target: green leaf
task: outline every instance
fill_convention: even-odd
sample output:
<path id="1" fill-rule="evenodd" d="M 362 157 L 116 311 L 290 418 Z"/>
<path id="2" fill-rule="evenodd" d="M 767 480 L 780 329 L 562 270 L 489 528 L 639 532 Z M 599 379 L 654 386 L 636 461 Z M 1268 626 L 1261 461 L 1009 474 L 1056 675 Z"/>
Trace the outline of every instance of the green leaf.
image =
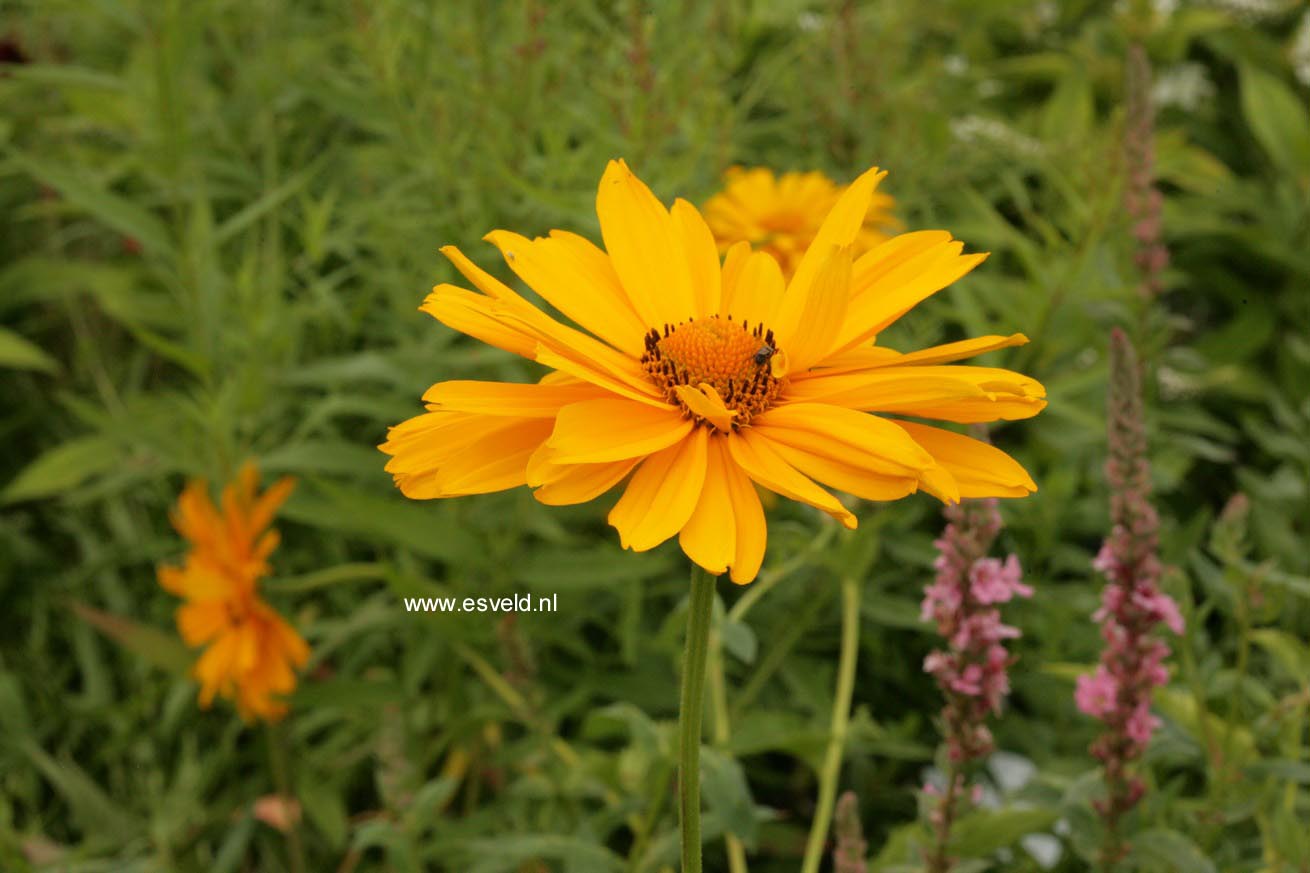
<path id="1" fill-rule="evenodd" d="M 613 543 L 604 542 L 590 547 L 578 547 L 541 549 L 518 562 L 511 568 L 516 579 L 534 590 L 552 591 L 593 587 L 610 588 L 619 580 L 647 579 L 670 573 L 676 559 L 672 553 L 666 552 L 644 555 L 638 560 Z"/>
<path id="2" fill-rule="evenodd" d="M 303 807 L 307 818 L 335 850 L 339 850 L 345 846 L 349 835 L 349 819 L 341 789 L 304 768 L 298 777 L 296 795 Z"/>
<path id="3" fill-rule="evenodd" d="M 236 821 L 227 832 L 210 867 L 211 873 L 236 873 L 241 869 L 241 865 L 245 858 L 248 847 L 255 830 L 255 819 L 250 815 L 245 815 Z"/>
<path id="4" fill-rule="evenodd" d="M 753 848 L 758 834 L 758 823 L 754 810 L 754 805 L 744 771 L 737 760 L 714 749 L 704 748 L 701 754 L 701 771 L 702 791 L 706 807 L 718 815 L 726 830 L 738 836 L 748 848 Z"/>
<path id="5" fill-rule="evenodd" d="M 193 658 L 191 652 L 178 637 L 154 627 L 138 623 L 133 620 L 103 612 L 75 601 L 70 606 L 78 616 L 124 648 L 139 656 L 154 666 L 179 675 L 185 674 L 191 665 Z"/>
<path id="6" fill-rule="evenodd" d="M 403 687 L 398 682 L 360 680 L 343 678 L 301 684 L 292 696 L 290 702 L 293 707 L 299 709 L 310 709 L 323 706 L 330 706 L 346 708 L 363 707 L 376 708 L 384 705 L 402 703 L 405 696 Z"/>
<path id="7" fill-rule="evenodd" d="M 1252 641 L 1266 651 L 1280 667 L 1294 679 L 1299 681 L 1310 675 L 1310 647 L 1286 632 L 1270 628 L 1253 631 L 1251 637 Z"/>
<path id="8" fill-rule="evenodd" d="M 1049 142 L 1081 142 L 1089 132 L 1093 116 L 1093 96 L 1090 82 L 1081 67 L 1075 66 L 1063 75 L 1042 111 L 1041 128 L 1042 139 Z"/>
<path id="9" fill-rule="evenodd" d="M 507 834 L 496 838 L 472 840 L 465 845 L 469 857 L 477 859 L 475 863 L 461 866 L 468 873 L 517 873 L 527 862 L 557 859 L 565 870 L 592 873 L 604 873 L 624 870 L 626 866 L 623 859 L 598 843 L 577 837 L 548 834 Z"/>
<path id="10" fill-rule="evenodd" d="M 984 856 L 1011 845 L 1029 834 L 1047 831 L 1059 817 L 1059 811 L 1052 808 L 1028 808 L 1010 807 L 996 810 L 982 809 L 973 811 L 959 820 L 952 831 L 951 844 L 952 852 L 963 856 L 974 857 Z"/>
<path id="11" fill-rule="evenodd" d="M 41 348 L 13 331 L 0 327 L 0 367 L 53 372 L 59 368 L 57 362 Z"/>
<path id="12" fill-rule="evenodd" d="M 392 575 L 392 571 L 386 564 L 378 563 L 359 562 L 336 565 L 289 578 L 274 578 L 265 580 L 263 584 L 267 590 L 284 593 L 309 591 L 345 583 L 353 583 L 363 581 L 380 581 L 389 579 Z M 432 592 L 425 590 L 421 594 L 426 595 Z"/>
<path id="13" fill-rule="evenodd" d="M 911 822 L 894 828 L 886 839 L 877 855 L 871 859 L 869 867 L 870 873 L 889 873 L 911 869 L 922 869 L 922 867 L 907 867 L 913 862 L 920 860 L 924 850 L 930 844 L 930 834 L 921 822 Z"/>
<path id="14" fill-rule="evenodd" d="M 455 562 L 466 561 L 474 557 L 476 544 L 469 541 L 467 531 L 453 523 L 455 510 L 452 506 L 408 501 L 398 494 L 382 497 L 363 491 L 320 482 L 317 488 L 299 487 L 280 514 L 292 521 L 359 536 L 369 540 L 387 542 L 405 547 L 424 557 Z"/>
<path id="15" fill-rule="evenodd" d="M 1191 839 L 1172 829 L 1157 828 L 1140 832 L 1132 838 L 1132 848 L 1140 869 L 1149 873 L 1156 871 L 1160 873 L 1215 873 L 1216 869 L 1213 863 Z"/>
<path id="16" fill-rule="evenodd" d="M 1243 770 L 1244 774 L 1253 779 L 1275 778 L 1285 783 L 1296 783 L 1304 785 L 1310 785 L 1310 762 L 1282 759 L 1266 759 L 1247 765 Z"/>
<path id="17" fill-rule="evenodd" d="M 1310 122 L 1304 102 L 1281 80 L 1256 68 L 1244 65 L 1240 68 L 1241 100 L 1242 111 L 1253 133 L 1279 170 L 1300 177 L 1310 174 Z"/>
<path id="18" fill-rule="evenodd" d="M 18 501 L 50 497 L 72 490 L 93 476 L 106 472 L 118 466 L 121 460 L 112 442 L 100 436 L 87 436 L 73 439 L 45 452 L 21 470 L 0 494 L 0 503 L 13 503 Z"/>
<path id="19" fill-rule="evenodd" d="M 286 445 L 264 455 L 260 460 L 260 468 L 270 473 L 293 473 L 301 475 L 317 473 L 365 476 L 376 476 L 386 459 L 374 448 L 341 440 L 307 440 Z"/>
<path id="20" fill-rule="evenodd" d="M 1213 712 L 1206 712 L 1204 729 L 1195 698 L 1191 694 L 1173 688 L 1165 687 L 1157 690 L 1154 698 L 1156 706 L 1160 712 L 1183 728 L 1198 745 L 1202 743 L 1205 736 L 1231 737 L 1232 748 L 1231 757 L 1233 763 L 1242 765 L 1257 755 L 1255 740 L 1250 727 L 1238 724 L 1233 724 Z"/>
<path id="21" fill-rule="evenodd" d="M 56 760 L 33 742 L 24 742 L 21 747 L 33 764 L 64 799 L 72 811 L 75 821 L 88 833 L 112 838 L 116 841 L 126 841 L 140 830 L 139 823 L 125 812 L 123 804 L 112 799 L 99 784 L 74 762 Z"/>
<path id="22" fill-rule="evenodd" d="M 172 254 L 173 247 L 166 225 L 156 216 L 133 200 L 103 189 L 80 173 L 21 152 L 14 152 L 10 155 L 19 166 L 39 181 L 53 188 L 72 204 L 112 229 L 139 242 L 145 250 L 157 255 Z"/>
<path id="23" fill-rule="evenodd" d="M 741 622 L 728 620 L 723 622 L 721 629 L 722 640 L 724 648 L 744 663 L 753 664 L 758 650 L 758 640 L 754 632 L 749 625 Z"/>

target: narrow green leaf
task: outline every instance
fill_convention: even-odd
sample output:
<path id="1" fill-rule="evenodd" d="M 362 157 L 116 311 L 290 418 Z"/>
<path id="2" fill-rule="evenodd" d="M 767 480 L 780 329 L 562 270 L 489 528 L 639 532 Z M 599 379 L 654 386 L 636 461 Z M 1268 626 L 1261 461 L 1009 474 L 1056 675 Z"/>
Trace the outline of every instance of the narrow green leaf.
<path id="1" fill-rule="evenodd" d="M 15 332 L 0 326 L 0 367 L 53 372 L 59 368 L 57 362 L 41 348 Z"/>
<path id="2" fill-rule="evenodd" d="M 91 834 L 113 838 L 117 841 L 124 841 L 140 831 L 139 823 L 125 812 L 123 804 L 112 799 L 101 786 L 73 761 L 62 761 L 54 758 L 33 742 L 24 742 L 21 747 L 33 764 L 65 800 L 79 825 Z"/>
<path id="3" fill-rule="evenodd" d="M 953 852 L 960 855 L 974 857 L 988 855 L 997 850 L 1012 845 L 1023 837 L 1032 833 L 1043 832 L 1053 825 L 1059 816 L 1059 811 L 1052 808 L 1012 808 L 977 810 L 968 814 L 958 821 L 952 832 L 951 847 Z"/>
<path id="4" fill-rule="evenodd" d="M 1133 853 L 1139 864 L 1139 869 L 1153 873 L 1175 873 L 1180 870 L 1189 873 L 1215 873 L 1216 869 L 1213 863 L 1191 839 L 1176 831 L 1163 828 L 1155 828 L 1139 833 L 1132 838 Z"/>
<path id="5" fill-rule="evenodd" d="M 38 180 L 56 190 L 73 205 L 117 232 L 134 239 L 147 251 L 157 255 L 170 255 L 174 250 L 166 225 L 155 215 L 132 200 L 104 189 L 77 172 L 21 152 L 12 152 L 11 157 L 23 169 Z"/>
<path id="6" fill-rule="evenodd" d="M 1310 123 L 1305 104 L 1289 87 L 1276 77 L 1250 66 L 1241 66 L 1240 73 L 1242 111 L 1253 133 L 1279 170 L 1297 176 L 1310 175 Z"/>
<path id="7" fill-rule="evenodd" d="M 72 490 L 93 476 L 109 471 L 120 464 L 121 460 L 115 444 L 101 436 L 87 436 L 74 439 L 48 450 L 21 470 L 0 493 L 0 503 L 7 504 L 25 500 L 51 497 Z"/>
<path id="8" fill-rule="evenodd" d="M 154 627 L 141 624 L 129 619 L 100 611 L 74 600 L 70 606 L 78 616 L 114 641 L 153 665 L 179 675 L 185 674 L 193 659 L 192 654 L 178 637 Z"/>

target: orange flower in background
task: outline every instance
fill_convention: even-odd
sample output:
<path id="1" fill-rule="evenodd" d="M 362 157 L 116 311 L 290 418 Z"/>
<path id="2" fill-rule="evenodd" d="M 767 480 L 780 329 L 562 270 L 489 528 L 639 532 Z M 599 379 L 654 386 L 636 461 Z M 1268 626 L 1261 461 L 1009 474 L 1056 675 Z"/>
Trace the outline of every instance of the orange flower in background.
<path id="1" fill-rule="evenodd" d="M 704 204 L 704 216 L 722 253 L 735 243 L 743 241 L 774 256 L 786 277 L 790 277 L 817 234 L 823 222 L 845 190 L 820 172 L 789 172 L 776 176 L 771 169 L 733 167 L 725 173 L 723 190 Z M 852 241 L 852 255 L 858 256 L 886 240 L 901 229 L 900 222 L 891 214 L 896 202 L 890 195 L 874 192 L 863 224 Z"/>
<path id="2" fill-rule="evenodd" d="M 762 565 L 767 529 L 756 486 L 819 508 L 853 529 L 857 518 L 819 482 L 869 500 L 890 500 L 923 489 L 948 502 L 964 497 L 1025 496 L 1037 487 L 1021 466 L 998 448 L 960 434 L 885 414 L 969 423 L 1028 418 L 1045 407 L 1043 386 L 1027 376 L 1000 368 L 951 365 L 954 361 L 1028 341 L 1021 335 L 980 337 L 904 354 L 875 344 L 876 335 L 925 298 L 961 277 L 983 260 L 942 230 L 902 234 L 856 258 L 854 251 L 881 174 L 872 169 L 845 189 L 787 282 L 773 256 L 738 242 L 721 262 L 710 228 L 695 207 L 680 199 L 668 210 L 622 161 L 611 162 L 600 183 L 597 207 L 606 250 L 564 230 L 533 240 L 502 230 L 487 235 L 517 275 L 580 330 L 557 321 L 451 247 L 442 250 L 478 291 L 438 284 L 421 308 L 452 328 L 550 368 L 537 384 L 464 381 L 440 382 L 425 392 L 427 412 L 393 427 L 381 449 L 392 456 L 386 467 L 404 494 L 418 500 L 491 492 L 528 484 L 543 504 L 577 504 L 597 497 L 627 479 L 623 494 L 608 516 L 625 547 L 645 551 L 676 535 L 685 553 L 706 571 L 749 583 Z"/>
<path id="3" fill-rule="evenodd" d="M 160 566 L 157 576 L 162 587 L 187 601 L 176 612 L 177 629 L 188 646 L 206 648 L 191 671 L 201 685 L 200 702 L 206 709 L 217 695 L 234 700 L 243 719 L 278 720 L 288 711 L 280 698 L 295 689 L 295 669 L 306 664 L 310 649 L 297 632 L 259 597 L 258 580 L 269 573 L 267 558 L 277 545 L 280 537 L 269 525 L 295 483 L 285 477 L 260 494 L 255 465 L 246 463 L 234 481 L 223 489 L 220 508 L 214 505 L 205 482 L 193 479 L 182 492 L 172 519 L 175 527 L 191 546 L 181 567 Z"/>

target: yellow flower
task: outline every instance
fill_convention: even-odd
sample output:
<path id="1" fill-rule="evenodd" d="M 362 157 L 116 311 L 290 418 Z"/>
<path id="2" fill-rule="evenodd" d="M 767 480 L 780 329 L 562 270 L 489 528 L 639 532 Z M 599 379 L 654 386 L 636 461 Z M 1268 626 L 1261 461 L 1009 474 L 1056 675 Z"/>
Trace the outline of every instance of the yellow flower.
<path id="1" fill-rule="evenodd" d="M 704 206 L 704 216 L 722 252 L 739 241 L 745 241 L 777 258 L 785 277 L 790 277 L 815 238 L 824 220 L 845 190 L 820 172 L 788 172 L 776 177 L 769 168 L 747 168 L 733 167 L 725 174 L 723 190 L 709 199 Z M 900 223 L 891 215 L 895 200 L 889 195 L 874 192 L 865 221 L 851 242 L 854 258 L 883 242 L 900 229 Z"/>
<path id="2" fill-rule="evenodd" d="M 267 559 L 278 543 L 278 531 L 268 528 L 275 513 L 293 488 L 293 481 L 285 477 L 263 493 L 257 493 L 258 472 L 249 462 L 222 492 L 221 509 L 213 505 L 205 481 L 191 480 L 180 497 L 173 518 L 174 526 L 191 546 L 181 567 L 160 566 L 157 576 L 162 587 L 187 601 L 176 612 L 177 627 L 189 647 L 207 647 L 194 666 L 192 675 L 201 683 L 200 704 L 207 709 L 217 694 L 235 701 L 243 719 L 279 720 L 288 707 L 279 698 L 295 689 L 295 669 L 306 664 L 310 650 L 296 631 L 259 597 L 258 580 L 269 573 Z"/>
<path id="3" fill-rule="evenodd" d="M 561 505 L 588 501 L 629 479 L 609 518 L 627 549 L 648 550 L 677 534 L 683 549 L 699 566 L 743 584 L 755 578 L 765 549 L 766 523 L 755 485 L 816 507 L 854 529 L 856 517 L 817 481 L 865 499 L 889 501 L 922 488 L 946 501 L 985 496 L 1025 496 L 1036 487 L 1016 461 L 991 445 L 936 427 L 869 414 L 884 413 L 965 422 L 1028 418 L 1044 407 L 1044 388 L 1031 378 L 1004 369 L 948 365 L 975 354 L 1027 342 L 1021 334 L 977 338 L 904 354 L 873 344 L 877 334 L 920 301 L 959 278 L 984 259 L 939 230 L 898 236 L 856 259 L 852 252 L 881 173 L 865 172 L 837 201 L 788 283 L 774 258 L 738 242 L 721 264 L 710 229 L 695 207 L 680 199 L 668 210 L 622 161 L 611 162 L 600 183 L 597 206 L 606 252 L 577 235 L 559 230 L 534 241 L 504 230 L 488 234 L 516 274 L 581 331 L 551 317 L 449 246 L 442 251 L 477 290 L 439 284 L 420 308 L 456 330 L 550 368 L 537 384 L 462 381 L 438 382 L 423 395 L 429 411 L 392 428 L 382 450 L 393 456 L 386 466 L 404 495 L 421 499 L 491 492 L 528 484 L 542 503 Z"/>

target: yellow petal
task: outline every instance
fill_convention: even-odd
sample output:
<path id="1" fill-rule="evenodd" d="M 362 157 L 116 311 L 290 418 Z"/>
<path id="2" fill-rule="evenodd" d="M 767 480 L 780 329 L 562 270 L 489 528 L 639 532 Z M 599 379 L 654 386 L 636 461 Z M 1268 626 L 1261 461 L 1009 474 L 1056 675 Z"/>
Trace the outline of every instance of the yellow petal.
<path id="1" fill-rule="evenodd" d="M 813 371 L 806 377 L 796 379 L 787 386 L 786 396 L 788 400 L 798 402 L 820 402 L 862 411 L 902 410 L 929 404 L 975 397 L 986 398 L 985 392 L 970 380 L 919 371 L 915 368 L 888 367 L 869 371 L 849 372 L 830 375 L 828 371 Z"/>
<path id="2" fill-rule="evenodd" d="M 781 457 L 807 476 L 830 487 L 867 500 L 880 501 L 895 500 L 915 492 L 918 487 L 918 478 L 911 476 L 894 476 L 873 472 L 859 466 L 794 448 L 781 442 L 775 442 L 773 446 Z"/>
<path id="3" fill-rule="evenodd" d="M 659 409 L 673 409 L 659 395 L 655 394 L 653 386 L 648 380 L 641 387 L 634 387 L 631 379 L 619 377 L 602 368 L 598 368 L 573 356 L 558 353 L 538 344 L 534 357 L 538 363 L 555 369 L 568 378 L 600 388 L 624 398 Z"/>
<path id="4" fill-rule="evenodd" d="M 721 299 L 719 314 L 726 316 L 731 313 L 732 293 L 738 285 L 738 279 L 746 261 L 752 253 L 749 243 L 743 240 L 728 247 L 723 262 L 720 279 L 721 283 Z M 781 298 L 781 289 L 777 297 Z"/>
<path id="5" fill-rule="evenodd" d="M 1023 374 L 1004 369 L 964 365 L 946 366 L 930 366 L 904 368 L 930 378 L 938 376 L 966 381 L 983 391 L 982 396 L 968 397 L 909 405 L 896 409 L 905 414 L 926 418 L 947 420 L 962 423 L 989 422 L 999 420 L 1019 420 L 1032 417 L 1046 407 L 1045 389 L 1040 382 Z"/>
<path id="6" fill-rule="evenodd" d="M 737 414 L 735 410 L 729 410 L 715 388 L 707 383 L 701 383 L 697 389 L 687 385 L 674 385 L 674 391 L 692 413 L 712 423 L 719 431 L 726 432 L 730 430 L 733 417 Z"/>
<path id="7" fill-rule="evenodd" d="M 463 317 L 459 329 L 480 339 L 545 363 L 542 358 L 543 349 L 572 362 L 576 369 L 596 373 L 599 378 L 587 379 L 599 384 L 603 379 L 615 380 L 628 386 L 630 391 L 655 397 L 656 392 L 635 358 L 615 349 L 590 335 L 560 323 L 474 265 L 455 248 L 447 245 L 443 251 L 470 280 L 489 296 L 484 298 L 466 291 L 456 296 L 463 310 L 455 314 Z M 449 298 L 448 286 L 438 286 L 426 304 L 422 307 L 450 325 L 438 307 L 443 297 Z M 535 341 L 530 350 L 524 346 L 525 337 Z M 498 323 L 497 328 L 486 325 L 487 320 Z"/>
<path id="8" fill-rule="evenodd" d="M 543 351 L 573 362 L 578 369 L 594 373 L 597 378 L 587 378 L 594 383 L 600 384 L 601 380 L 617 381 L 627 386 L 630 391 L 654 397 L 659 395 L 637 360 L 597 340 L 591 336 L 559 323 L 534 307 L 527 305 L 498 304 L 494 310 L 496 317 L 506 324 L 534 337 L 538 344 L 533 357 L 539 362 L 552 367 L 543 357 Z"/>
<path id="9" fill-rule="evenodd" d="M 925 251 L 952 242 L 952 234 L 943 230 L 921 230 L 897 235 L 866 252 L 854 262 L 852 275 L 853 298 L 869 292 L 881 278 L 893 269 Z"/>
<path id="10" fill-rule="evenodd" d="M 550 434 L 553 423 L 548 419 L 525 418 L 521 419 L 443 411 L 420 415 L 390 429 L 387 442 L 378 448 L 392 456 L 386 467 L 405 496 L 417 499 L 429 499 L 501 490 L 525 484 L 527 459 Z"/>
<path id="11" fill-rule="evenodd" d="M 762 252 L 751 252 L 734 247 L 729 253 L 729 261 L 737 251 L 743 252 L 731 273 L 725 265 L 723 292 L 723 310 L 738 321 L 751 326 L 759 324 L 772 327 L 784 293 L 784 281 L 780 267 L 774 258 Z"/>
<path id="12" fill-rule="evenodd" d="M 921 487 L 930 494 L 936 497 L 944 503 L 958 503 L 961 497 L 959 484 L 950 471 L 944 466 L 939 464 L 921 473 Z"/>
<path id="13" fill-rule="evenodd" d="M 622 460 L 651 454 L 662 450 L 682 440 L 692 429 L 694 423 L 672 408 L 661 409 L 619 398 L 583 401 L 566 407 L 560 411 L 548 442 L 551 462 L 558 464 L 597 463 Z"/>
<path id="14" fill-rule="evenodd" d="M 696 311 L 696 301 L 684 259 L 678 256 L 681 246 L 668 211 L 643 182 L 621 160 L 610 162 L 601 180 L 597 196 L 597 211 L 606 248 L 617 273 L 642 320 L 647 325 L 677 324 L 692 317 Z"/>
<path id="15" fill-rule="evenodd" d="M 553 426 L 549 420 L 525 419 L 516 422 L 514 427 L 499 431 L 489 438 L 466 448 L 456 461 L 450 462 L 441 472 L 441 496 L 460 496 L 500 491 L 526 484 L 526 466 L 529 458 L 550 434 Z"/>
<path id="16" fill-rule="evenodd" d="M 1023 497 L 1037 490 L 1037 486 L 1021 465 L 1004 452 L 989 444 L 964 435 L 934 427 L 903 421 L 896 421 L 913 439 L 931 453 L 938 463 L 950 473 L 958 483 L 960 497 Z"/>
<path id="17" fill-rule="evenodd" d="M 674 229 L 681 242 L 688 269 L 696 307 L 694 311 L 698 318 L 718 313 L 721 300 L 721 271 L 719 257 L 713 234 L 699 211 L 686 200 L 679 199 L 674 202 L 671 212 Z"/>
<path id="18" fill-rule="evenodd" d="M 634 474 L 623 495 L 610 513 L 608 520 L 618 530 L 623 547 L 643 551 L 653 548 L 680 531 L 694 512 L 706 476 L 708 431 L 697 427 L 687 438 L 647 458 Z"/>
<path id="19" fill-rule="evenodd" d="M 641 459 L 631 458 L 622 461 L 593 464 L 563 465 L 555 468 L 558 472 L 552 471 L 547 480 L 534 490 L 533 495 L 539 502 L 549 505 L 571 505 L 587 502 L 600 496 L 619 483 L 636 465 Z"/>
<path id="20" fill-rule="evenodd" d="M 919 302 L 949 285 L 970 271 L 986 258 L 986 254 L 962 254 L 963 243 L 952 241 L 929 246 L 898 262 L 884 273 L 879 274 L 865 285 L 861 285 L 853 278 L 847 317 L 830 354 L 836 354 L 867 342 Z M 895 238 L 866 256 L 870 257 L 896 242 Z"/>
<path id="21" fill-rule="evenodd" d="M 934 346 L 904 354 L 885 347 L 866 345 L 850 348 L 840 353 L 827 356 L 824 361 L 822 371 L 811 371 L 822 375 L 830 375 L 893 366 L 945 364 L 969 358 L 995 350 L 1028 344 L 1029 340 L 1024 334 L 1017 333 L 1008 336 L 990 335 Z"/>
<path id="22" fill-rule="evenodd" d="M 1045 389 L 1035 380 L 1013 371 L 987 367 L 929 365 L 925 366 L 884 366 L 868 370 L 830 375 L 825 370 L 794 381 L 787 388 L 787 398 L 799 401 L 816 401 L 863 411 L 903 413 L 920 417 L 944 419 L 965 423 L 1029 418 L 1045 407 Z"/>
<path id="23" fill-rule="evenodd" d="M 770 440 L 874 472 L 897 477 L 914 476 L 933 464 L 933 458 L 889 421 L 847 408 L 820 403 L 789 403 L 769 410 L 752 420 L 752 429 Z"/>
<path id="24" fill-rule="evenodd" d="M 1025 345 L 1030 341 L 1023 333 L 1016 333 L 1008 336 L 990 335 L 935 346 L 901 355 L 892 363 L 898 366 L 907 365 L 925 365 L 944 364 L 973 357 L 988 352 L 1005 348 Z"/>
<path id="25" fill-rule="evenodd" d="M 690 559 L 709 572 L 716 575 L 724 573 L 734 561 L 736 550 L 736 531 L 735 510 L 728 479 L 733 463 L 727 453 L 725 437 L 718 436 L 709 438 L 705 479 L 696 508 L 681 531 L 679 537 L 680 546 Z"/>
<path id="26" fill-rule="evenodd" d="M 577 248 L 552 237 L 531 240 L 509 231 L 496 230 L 484 237 L 499 248 L 512 270 L 527 284 L 560 312 L 591 333 L 631 356 L 640 357 L 644 347 L 643 338 L 648 329 L 630 305 L 625 293 L 616 281 L 607 281 L 603 273 L 598 274 L 595 264 L 577 260 Z"/>
<path id="27" fill-rule="evenodd" d="M 735 548 L 730 570 L 730 577 L 735 584 L 746 584 L 754 580 L 758 573 L 764 557 L 767 537 L 767 525 L 759 494 L 755 486 L 746 473 L 733 459 L 728 442 L 730 438 L 725 436 L 711 441 L 719 451 L 732 506 L 735 531 Z"/>
<path id="28" fill-rule="evenodd" d="M 440 248 L 440 252 L 482 293 L 496 300 L 517 305 L 532 306 L 526 299 L 474 263 L 456 246 L 448 245 Z"/>
<path id="29" fill-rule="evenodd" d="M 496 416 L 507 416 L 519 418 L 554 418 L 561 407 L 585 400 L 605 397 L 609 392 L 588 383 L 576 383 L 564 385 L 534 384 L 522 384 L 476 381 L 450 381 L 434 384 L 423 394 L 423 401 L 443 409 Z"/>
<path id="30" fill-rule="evenodd" d="M 811 244 L 798 265 L 787 290 L 783 317 L 795 321 L 803 307 L 789 299 L 807 289 L 819 272 L 834 247 L 843 247 L 852 245 L 863 226 L 875 188 L 886 174 L 875 167 L 862 174 L 846 189 L 824 221 Z"/>
<path id="31" fill-rule="evenodd" d="M 728 436 L 727 441 L 732 458 L 753 480 L 771 491 L 818 508 L 842 522 L 845 527 L 853 530 L 859 522 L 838 500 L 788 464 L 773 447 L 769 438 L 761 435 L 753 426 Z"/>
<path id="32" fill-rule="evenodd" d="M 851 249 L 846 246 L 832 250 L 812 280 L 807 284 L 789 290 L 775 328 L 779 347 L 787 353 L 791 372 L 802 373 L 827 355 L 845 321 L 851 279 Z"/>
<path id="33" fill-rule="evenodd" d="M 486 296 L 447 284 L 436 285 L 419 308 L 447 326 L 492 346 L 529 359 L 534 358 L 538 343 L 535 338 L 518 327 L 507 325 L 493 313 L 494 301 Z"/>

